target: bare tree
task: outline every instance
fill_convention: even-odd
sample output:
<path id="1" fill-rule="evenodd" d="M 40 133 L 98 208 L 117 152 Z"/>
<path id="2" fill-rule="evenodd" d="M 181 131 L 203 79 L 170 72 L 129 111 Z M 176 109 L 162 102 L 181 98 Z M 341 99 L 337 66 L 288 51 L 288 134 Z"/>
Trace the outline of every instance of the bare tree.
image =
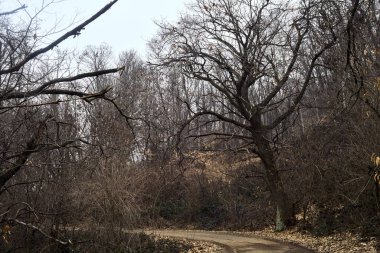
<path id="1" fill-rule="evenodd" d="M 276 230 L 283 230 L 291 221 L 291 205 L 286 194 L 279 170 L 276 165 L 276 141 L 292 122 L 308 87 L 314 84 L 316 68 L 320 65 L 320 57 L 336 43 L 336 20 L 328 19 L 321 30 L 320 17 L 327 16 L 329 11 L 335 8 L 327 2 L 303 1 L 298 2 L 237 0 L 197 0 L 190 10 L 174 25 L 166 23 L 160 24 L 161 32 L 151 44 L 155 57 L 151 62 L 158 66 L 180 68 L 183 74 L 190 80 L 199 80 L 209 87 L 202 95 L 210 98 L 211 104 L 192 104 L 184 100 L 192 114 L 183 126 L 190 124 L 196 119 L 207 117 L 203 125 L 227 124 L 233 126 L 238 132 L 221 131 L 216 127 L 211 127 L 207 134 L 189 133 L 195 137 L 215 136 L 221 139 L 238 139 L 240 145 L 235 149 L 243 149 L 260 157 L 265 168 L 265 179 L 276 207 Z"/>
<path id="2" fill-rule="evenodd" d="M 83 71 L 74 63 L 75 57 L 67 52 L 63 52 L 57 47 L 67 39 L 79 36 L 82 31 L 95 20 L 108 11 L 118 0 L 113 0 L 94 15 L 57 38 L 53 38 L 54 35 L 36 35 L 38 27 L 36 21 L 38 14 L 44 11 L 45 6 L 34 15 L 27 15 L 30 21 L 23 25 L 14 20 L 13 16 L 27 9 L 25 5 L 12 11 L 0 13 L 0 114 L 2 119 L 0 125 L 2 130 L 0 134 L 0 195 L 2 199 L 0 220 L 1 224 L 12 222 L 45 235 L 44 229 L 33 223 L 40 212 L 31 203 L 36 204 L 41 194 L 49 188 L 49 182 L 70 181 L 66 172 L 62 172 L 61 168 L 68 168 L 68 164 L 76 162 L 80 157 L 79 152 L 71 152 L 79 149 L 84 144 L 88 144 L 87 138 L 81 137 L 79 120 L 75 116 L 79 109 L 78 103 L 89 103 L 96 99 L 108 99 L 105 94 L 110 91 L 112 82 L 103 87 L 88 85 L 85 80 L 93 81 L 94 78 L 119 72 L 123 68 L 100 68 L 89 71 Z M 57 201 L 51 199 L 45 203 L 46 210 L 58 210 L 57 202 L 61 201 L 57 197 Z M 21 188 L 27 192 L 24 197 L 22 192 Z M 57 239 L 60 244 L 68 243 Z M 50 187 L 54 192 L 58 187 Z M 28 198 L 33 195 L 37 198 Z"/>
<path id="3" fill-rule="evenodd" d="M 87 101 L 96 98 L 100 98 L 104 96 L 108 89 L 92 92 L 86 92 L 76 85 L 72 85 L 74 81 L 97 76 L 118 72 L 122 68 L 105 69 L 101 69 L 90 72 L 80 73 L 70 73 L 66 76 L 67 73 L 61 74 L 60 69 L 48 69 L 49 73 L 36 74 L 35 66 L 43 65 L 43 61 L 49 59 L 43 58 L 44 54 L 51 50 L 69 37 L 73 37 L 78 36 L 83 29 L 89 24 L 110 9 L 117 1 L 112 1 L 93 16 L 79 25 L 69 31 L 48 45 L 35 50 L 32 40 L 34 31 L 27 28 L 16 31 L 6 32 L 12 27 L 3 27 L 1 55 L 0 70 L 1 79 L 0 102 L 1 104 L 0 109 L 2 114 L 18 108 L 29 107 L 33 107 L 50 104 L 58 104 L 62 99 L 52 100 L 43 95 L 59 95 L 76 96 Z M 39 143 L 42 133 L 41 126 L 27 142 L 24 150 L 13 155 L 4 155 L 1 162 L 9 169 L 3 169 L 0 175 L 0 188 L 20 170 L 27 160 L 30 155 L 38 150 Z M 56 78 L 52 78 L 49 74 L 53 72 L 58 72 L 60 76 Z M 22 36 L 14 37 L 8 34 L 13 34 L 18 33 Z M 41 125 L 45 125 L 46 119 L 41 122 Z"/>
<path id="4" fill-rule="evenodd" d="M 379 26 L 380 22 L 379 15 L 380 5 L 375 1 L 363 1 L 355 0 L 349 10 L 349 14 L 346 26 L 346 36 L 342 38 L 343 44 L 340 53 L 334 56 L 346 64 L 331 67 L 337 75 L 343 74 L 346 79 L 344 82 L 344 88 L 340 94 L 343 98 L 346 107 L 348 108 L 360 101 L 367 107 L 366 113 L 368 118 L 372 113 L 380 120 L 380 93 L 379 52 L 379 47 L 380 33 Z"/>

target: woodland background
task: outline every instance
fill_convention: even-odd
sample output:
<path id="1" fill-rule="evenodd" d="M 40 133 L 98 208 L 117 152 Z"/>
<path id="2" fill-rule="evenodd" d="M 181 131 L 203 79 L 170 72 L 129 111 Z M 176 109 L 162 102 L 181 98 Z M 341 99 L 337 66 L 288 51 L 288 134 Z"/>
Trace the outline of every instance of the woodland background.
<path id="1" fill-rule="evenodd" d="M 204 229 L 259 230 L 270 226 L 279 231 L 294 228 L 319 236 L 348 231 L 357 234 L 364 240 L 378 240 L 380 235 L 379 201 L 369 166 L 373 166 L 370 155 L 380 153 L 380 4 L 373 0 L 342 1 L 338 0 L 298 1 L 196 0 L 175 24 L 159 22 L 160 31 L 149 43 L 149 60 L 143 60 L 132 50 L 126 50 L 115 63 L 112 59 L 112 48 L 106 45 L 89 46 L 82 52 L 62 51 L 58 45 L 68 38 L 85 35 L 84 27 L 108 11 L 117 0 L 111 2 L 87 21 L 71 28 L 58 38 L 55 34 L 39 34 L 38 13 L 26 22 L 18 22 L 17 16 L 28 7 L 0 13 L 0 221 L 2 227 L 1 252 L 65 252 L 69 249 L 97 252 L 138 252 L 136 248 L 144 238 L 126 240 L 122 229 L 153 227 L 188 227 Z"/>

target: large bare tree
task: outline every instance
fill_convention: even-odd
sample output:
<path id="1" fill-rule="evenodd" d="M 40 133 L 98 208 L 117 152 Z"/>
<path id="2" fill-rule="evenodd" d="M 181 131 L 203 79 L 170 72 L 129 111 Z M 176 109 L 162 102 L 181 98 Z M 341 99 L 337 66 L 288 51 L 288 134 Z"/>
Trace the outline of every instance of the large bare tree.
<path id="1" fill-rule="evenodd" d="M 205 104 L 196 104 L 184 99 L 184 103 L 188 105 L 191 115 L 184 126 L 200 118 L 206 118 L 202 126 L 221 123 L 231 125 L 239 131 L 223 131 L 230 128 L 213 128 L 206 134 L 189 133 L 196 137 L 215 136 L 219 138 L 239 139 L 240 147 L 260 157 L 265 171 L 265 180 L 276 208 L 276 230 L 283 230 L 291 221 L 291 204 L 284 189 L 284 183 L 281 179 L 280 170 L 276 165 L 276 140 L 295 118 L 297 110 L 309 87 L 315 84 L 315 70 L 322 65 L 320 58 L 324 53 L 335 45 L 337 38 L 336 30 L 338 19 L 329 18 L 329 13 L 337 6 L 321 1 L 285 1 L 221 0 L 197 0 L 187 13 L 182 16 L 176 24 L 160 23 L 161 31 L 151 44 L 154 55 L 152 63 L 158 66 L 179 68 L 189 81 L 197 85 L 200 81 L 207 86 L 202 96 L 209 97 L 213 103 Z"/>

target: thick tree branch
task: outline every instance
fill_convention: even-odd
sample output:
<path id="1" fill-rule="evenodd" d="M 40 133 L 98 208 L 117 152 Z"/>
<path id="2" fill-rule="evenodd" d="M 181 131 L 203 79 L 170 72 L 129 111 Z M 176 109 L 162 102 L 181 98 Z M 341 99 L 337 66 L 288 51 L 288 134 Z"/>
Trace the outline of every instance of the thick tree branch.
<path id="1" fill-rule="evenodd" d="M 180 137 L 186 126 L 188 126 L 191 122 L 200 117 L 206 115 L 210 115 L 217 118 L 220 122 L 221 121 L 235 125 L 239 127 L 248 131 L 252 130 L 251 129 L 251 127 L 249 126 L 224 116 L 215 112 L 211 111 L 203 111 L 195 114 L 183 124 L 182 125 L 178 132 L 178 138 L 177 147 L 180 141 Z"/>
<path id="2" fill-rule="evenodd" d="M 52 90 L 47 90 L 45 89 L 54 84 L 66 82 L 71 82 L 77 80 L 90 77 L 95 77 L 120 71 L 124 69 L 124 67 L 116 68 L 97 71 L 84 73 L 71 77 L 60 78 L 54 79 L 43 84 L 39 87 L 31 91 L 19 92 L 12 92 L 4 95 L 0 97 L 0 101 L 4 100 L 22 98 L 26 98 L 35 96 L 43 94 L 52 94 L 73 95 L 78 96 L 83 97 L 81 96 L 91 95 L 91 94 L 70 90 L 58 90 L 60 89 Z"/>
<path id="3" fill-rule="evenodd" d="M 27 63 L 31 60 L 44 53 L 45 53 L 61 43 L 68 38 L 72 36 L 76 37 L 76 36 L 80 35 L 80 32 L 89 24 L 95 20 L 100 16 L 110 9 L 118 0 L 114 0 L 108 4 L 90 18 L 63 35 L 59 38 L 47 46 L 43 48 L 37 50 L 31 53 L 22 60 L 14 65 L 14 66 L 7 69 L 1 70 L 0 71 L 0 75 L 7 74 L 18 71 L 19 70 Z"/>
<path id="4" fill-rule="evenodd" d="M 0 13 L 0 17 L 1 16 L 11 15 L 17 13 L 19 11 L 27 8 L 27 7 L 25 4 L 11 11 L 5 12 Z"/>

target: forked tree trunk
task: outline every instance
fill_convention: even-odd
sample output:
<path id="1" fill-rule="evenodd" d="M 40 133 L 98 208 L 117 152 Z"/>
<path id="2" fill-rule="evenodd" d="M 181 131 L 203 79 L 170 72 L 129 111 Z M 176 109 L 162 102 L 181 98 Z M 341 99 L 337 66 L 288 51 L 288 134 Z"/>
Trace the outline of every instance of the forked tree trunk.
<path id="1" fill-rule="evenodd" d="M 292 219 L 292 206 L 289 201 L 288 197 L 284 189 L 283 184 L 278 171 L 275 165 L 273 150 L 271 148 L 268 140 L 264 136 L 260 136 L 258 141 L 256 142 L 257 148 L 258 146 L 259 155 L 264 165 L 266 173 L 266 182 L 270 190 L 272 198 L 275 204 L 276 209 L 275 226 L 275 231 L 281 231 L 285 229 L 291 223 Z"/>

